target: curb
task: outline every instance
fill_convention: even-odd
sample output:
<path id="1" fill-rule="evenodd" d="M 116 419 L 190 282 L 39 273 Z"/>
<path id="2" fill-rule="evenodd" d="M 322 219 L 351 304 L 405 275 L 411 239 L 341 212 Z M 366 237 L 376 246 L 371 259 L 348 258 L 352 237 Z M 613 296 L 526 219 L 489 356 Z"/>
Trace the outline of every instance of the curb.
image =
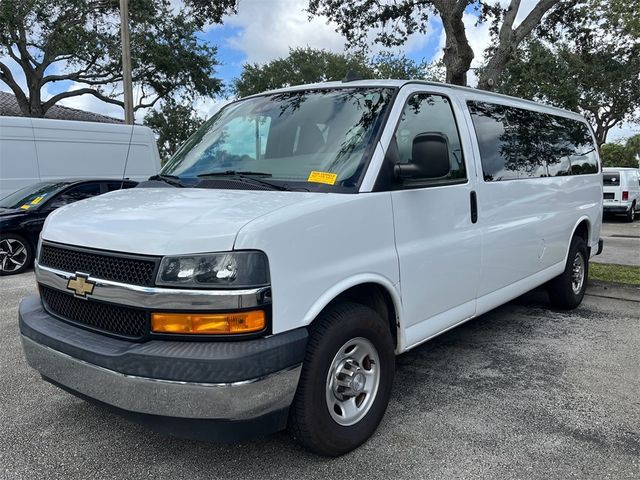
<path id="1" fill-rule="evenodd" d="M 609 282 L 601 281 L 595 281 L 591 280 L 588 284 L 586 294 L 590 296 L 609 298 L 636 302 L 640 303 L 640 286 Z"/>

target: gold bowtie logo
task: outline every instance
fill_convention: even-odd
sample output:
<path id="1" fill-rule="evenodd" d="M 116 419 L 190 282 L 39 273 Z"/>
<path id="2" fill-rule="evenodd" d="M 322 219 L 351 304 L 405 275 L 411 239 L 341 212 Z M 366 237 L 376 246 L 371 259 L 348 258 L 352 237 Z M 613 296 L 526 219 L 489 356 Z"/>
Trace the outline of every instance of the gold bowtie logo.
<path id="1" fill-rule="evenodd" d="M 69 279 L 67 284 L 67 288 L 74 291 L 75 295 L 84 298 L 88 295 L 92 295 L 95 285 L 95 284 L 89 281 L 87 275 L 77 273 L 76 276 Z"/>

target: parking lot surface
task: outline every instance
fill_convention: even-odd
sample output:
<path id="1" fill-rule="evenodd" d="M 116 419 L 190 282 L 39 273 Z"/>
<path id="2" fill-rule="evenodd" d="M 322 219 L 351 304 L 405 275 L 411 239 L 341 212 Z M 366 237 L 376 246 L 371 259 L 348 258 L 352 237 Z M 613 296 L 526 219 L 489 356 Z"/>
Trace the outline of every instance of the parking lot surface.
<path id="1" fill-rule="evenodd" d="M 640 221 L 636 221 L 632 223 L 628 223 L 621 219 L 616 217 L 604 218 L 602 226 L 601 235 L 604 241 L 604 249 L 601 255 L 592 258 L 592 261 L 599 263 L 609 263 L 640 266 Z"/>
<path id="2" fill-rule="evenodd" d="M 600 478 L 623 479 L 640 478 L 640 290 L 593 287 L 580 308 L 571 312 L 550 312 L 544 292 L 532 293 L 453 330 L 398 358 L 394 393 L 385 419 L 372 439 L 356 451 L 337 459 L 320 458 L 304 451 L 282 433 L 240 444 L 224 445 L 181 440 L 157 434 L 74 397 L 41 380 L 22 358 L 17 322 L 18 299 L 34 291 L 33 273 L 0 279 L 0 400 L 3 410 L 0 422 L 0 478 L 15 479 L 163 478 L 206 479 L 314 479 L 381 478 L 406 479 L 497 478 Z"/>

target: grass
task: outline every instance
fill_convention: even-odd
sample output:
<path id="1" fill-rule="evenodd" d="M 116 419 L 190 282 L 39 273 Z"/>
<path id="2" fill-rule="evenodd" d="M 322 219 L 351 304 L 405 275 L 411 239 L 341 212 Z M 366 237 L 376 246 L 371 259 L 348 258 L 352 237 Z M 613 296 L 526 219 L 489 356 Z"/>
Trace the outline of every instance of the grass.
<path id="1" fill-rule="evenodd" d="M 611 282 L 634 285 L 640 285 L 640 266 L 631 266 L 612 264 L 589 263 L 589 277 L 591 280 L 595 280 Z"/>

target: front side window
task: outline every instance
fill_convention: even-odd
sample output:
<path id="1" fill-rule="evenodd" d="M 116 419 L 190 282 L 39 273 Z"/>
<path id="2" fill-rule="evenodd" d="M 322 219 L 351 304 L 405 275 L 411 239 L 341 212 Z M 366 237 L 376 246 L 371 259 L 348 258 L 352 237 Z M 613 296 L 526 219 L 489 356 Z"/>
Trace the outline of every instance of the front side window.
<path id="1" fill-rule="evenodd" d="M 73 187 L 62 193 L 54 200 L 55 203 L 62 205 L 71 203 L 88 198 L 102 194 L 101 193 L 101 187 L 100 183 L 86 183 L 88 184 L 83 184 Z"/>
<path id="2" fill-rule="evenodd" d="M 402 164 L 413 163 L 417 160 L 412 158 L 416 139 L 422 136 L 434 135 L 442 138 L 446 145 L 449 162 L 449 171 L 441 177 L 436 178 L 428 177 L 414 179 L 411 183 L 417 182 L 424 185 L 458 182 L 466 179 L 466 173 L 459 134 L 450 102 L 446 97 L 440 95 L 424 93 L 419 93 L 410 97 L 405 106 L 390 148 L 393 149 L 397 148 L 397 163 Z"/>
<path id="3" fill-rule="evenodd" d="M 281 93 L 248 98 L 225 107 L 190 138 L 162 170 L 161 175 L 170 175 L 185 180 L 225 174 L 225 172 L 246 172 L 259 173 L 270 182 L 285 185 L 300 183 L 306 188 L 320 187 L 331 190 L 336 187 L 356 187 L 366 166 L 376 136 L 393 93 L 393 88 L 345 88 Z"/>

